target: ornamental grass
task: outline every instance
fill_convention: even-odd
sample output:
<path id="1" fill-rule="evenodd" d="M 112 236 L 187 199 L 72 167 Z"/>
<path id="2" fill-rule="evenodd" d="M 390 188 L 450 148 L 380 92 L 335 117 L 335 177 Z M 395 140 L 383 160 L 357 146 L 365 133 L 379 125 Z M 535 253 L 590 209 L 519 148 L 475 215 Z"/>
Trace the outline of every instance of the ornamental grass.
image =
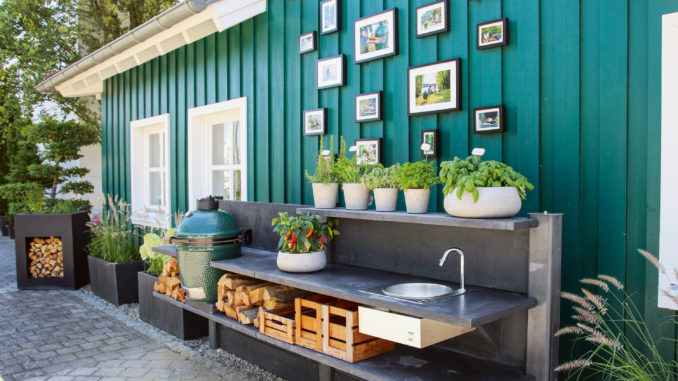
<path id="1" fill-rule="evenodd" d="M 93 222 L 87 223 L 91 231 L 91 238 L 88 248 L 90 255 L 101 258 L 109 262 L 116 263 L 123 263 L 132 262 L 140 259 L 139 250 L 139 239 L 138 235 L 135 231 L 131 221 L 131 207 L 120 198 L 108 196 L 105 201 L 102 214 L 99 218 L 95 218 Z"/>
<path id="2" fill-rule="evenodd" d="M 561 297 L 572 302 L 574 325 L 564 327 L 557 331 L 555 336 L 574 336 L 574 342 L 583 342 L 585 352 L 578 358 L 559 365 L 554 371 L 568 374 L 566 379 L 587 379 L 595 375 L 604 380 L 632 380 L 645 381 L 674 380 L 678 375 L 676 361 L 662 358 L 655 342 L 640 312 L 624 289 L 623 283 L 611 276 L 602 274 L 594 278 L 581 279 L 581 294 L 562 292 Z M 666 276 L 665 269 L 655 256 L 643 250 L 638 251 L 657 268 L 660 274 Z M 677 302 L 677 298 L 665 293 Z"/>

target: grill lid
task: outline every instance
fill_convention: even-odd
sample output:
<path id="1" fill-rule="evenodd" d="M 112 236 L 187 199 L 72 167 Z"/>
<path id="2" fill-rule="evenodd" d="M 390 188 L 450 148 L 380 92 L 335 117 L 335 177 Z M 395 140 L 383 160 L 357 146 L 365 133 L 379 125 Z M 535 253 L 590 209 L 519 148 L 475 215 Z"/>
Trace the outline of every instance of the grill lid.
<path id="1" fill-rule="evenodd" d="M 179 245 L 185 244 L 189 241 L 202 246 L 215 246 L 232 243 L 229 239 L 239 238 L 241 231 L 237 225 L 232 215 L 224 211 L 218 209 L 218 201 L 211 196 L 198 201 L 198 210 L 192 211 L 185 214 L 175 233 L 175 242 Z"/>

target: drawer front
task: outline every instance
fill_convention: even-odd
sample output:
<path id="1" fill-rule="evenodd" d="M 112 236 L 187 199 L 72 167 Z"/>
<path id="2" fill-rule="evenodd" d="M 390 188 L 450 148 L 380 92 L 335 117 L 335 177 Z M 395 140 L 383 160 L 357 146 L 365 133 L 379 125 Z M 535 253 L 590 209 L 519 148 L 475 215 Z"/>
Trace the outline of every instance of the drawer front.
<path id="1" fill-rule="evenodd" d="M 366 334 L 396 342 L 402 344 L 418 348 L 423 348 L 437 343 L 466 333 L 475 330 L 472 328 L 466 328 L 437 321 L 404 315 L 368 307 L 361 306 L 359 309 L 359 328 L 360 332 Z"/>
<path id="2" fill-rule="evenodd" d="M 364 334 L 370 335 L 413 347 L 422 348 L 421 337 L 421 319 L 366 307 L 359 306 L 359 331 Z"/>

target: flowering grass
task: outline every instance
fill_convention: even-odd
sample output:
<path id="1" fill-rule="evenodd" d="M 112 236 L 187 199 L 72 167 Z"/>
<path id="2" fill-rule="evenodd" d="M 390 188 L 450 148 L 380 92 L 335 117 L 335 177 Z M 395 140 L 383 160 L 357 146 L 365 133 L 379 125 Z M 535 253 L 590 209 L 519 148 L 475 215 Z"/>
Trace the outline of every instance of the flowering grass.
<path id="1" fill-rule="evenodd" d="M 140 259 L 139 250 L 139 238 L 131 222 L 131 210 L 130 206 L 116 196 L 115 198 L 108 196 L 104 205 L 104 211 L 100 217 L 94 219 L 94 222 L 88 223 L 91 231 L 91 239 L 87 249 L 92 256 L 98 257 L 113 263 L 121 263 L 132 262 Z"/>
<path id="2" fill-rule="evenodd" d="M 674 380 L 678 375 L 676 361 L 663 359 L 641 314 L 624 289 L 623 284 L 613 277 L 601 274 L 595 279 L 591 278 L 581 279 L 581 295 L 565 292 L 561 293 L 561 297 L 572 302 L 573 319 L 578 323 L 559 329 L 554 336 L 574 335 L 574 342 L 583 342 L 587 344 L 584 354 L 578 358 L 559 365 L 554 371 L 568 373 L 567 379 L 587 378 L 591 374 L 600 376 L 604 380 L 634 380 L 645 381 Z M 666 275 L 664 267 L 654 256 L 643 250 L 638 250 L 660 273 Z"/>

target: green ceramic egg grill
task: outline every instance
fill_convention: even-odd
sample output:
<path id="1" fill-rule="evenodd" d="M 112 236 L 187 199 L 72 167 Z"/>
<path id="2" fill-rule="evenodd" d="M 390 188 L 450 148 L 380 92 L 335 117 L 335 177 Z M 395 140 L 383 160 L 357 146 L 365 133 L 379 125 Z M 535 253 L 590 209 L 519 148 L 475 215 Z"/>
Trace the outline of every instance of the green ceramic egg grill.
<path id="1" fill-rule="evenodd" d="M 210 261 L 235 258 L 241 255 L 242 234 L 231 214 L 218 209 L 218 201 L 211 197 L 198 200 L 198 210 L 186 213 L 174 234 L 174 242 L 176 246 L 177 258 L 182 286 L 186 291 L 186 298 L 192 301 L 213 303 L 217 301 L 217 283 L 224 271 L 210 267 Z"/>

